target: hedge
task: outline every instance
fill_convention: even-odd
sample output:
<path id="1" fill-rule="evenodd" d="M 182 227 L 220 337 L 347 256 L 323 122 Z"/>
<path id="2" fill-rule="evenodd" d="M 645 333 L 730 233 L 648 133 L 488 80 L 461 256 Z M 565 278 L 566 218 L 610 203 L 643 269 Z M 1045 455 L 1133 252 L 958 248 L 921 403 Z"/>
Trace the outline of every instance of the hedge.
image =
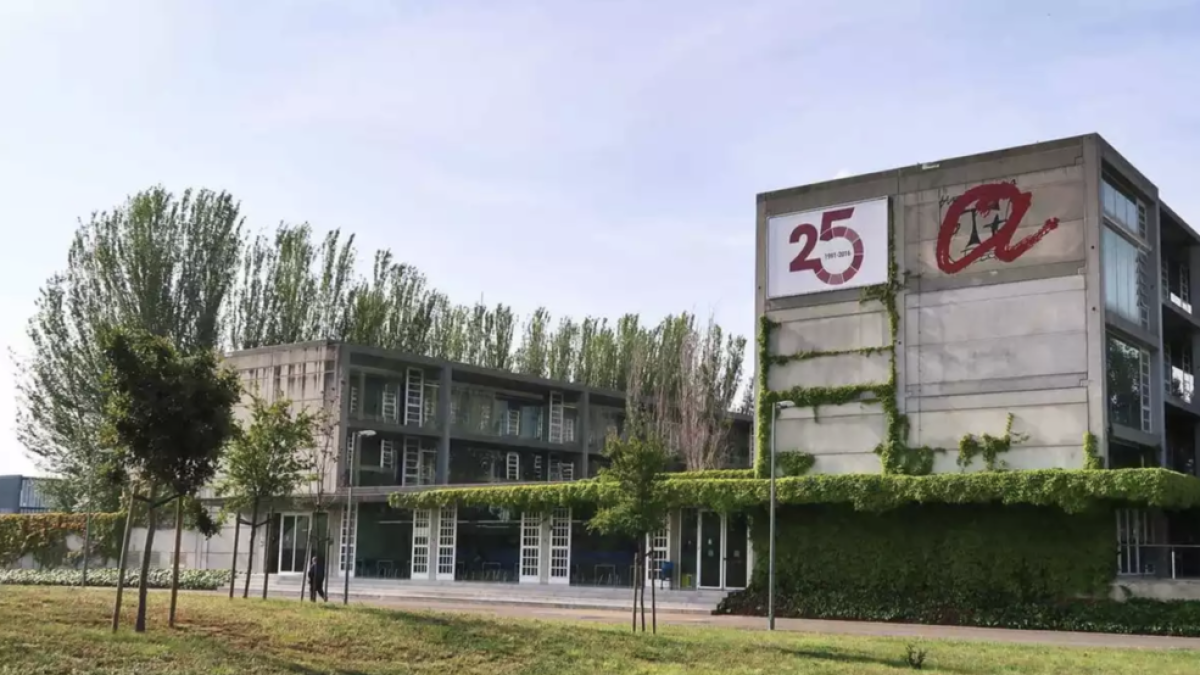
<path id="1" fill-rule="evenodd" d="M 890 474 L 808 475 L 776 479 L 779 504 L 847 504 L 860 511 L 883 512 L 910 504 L 1000 504 L 1056 507 L 1069 513 L 1081 513 L 1099 504 L 1112 502 L 1169 509 L 1182 509 L 1200 506 L 1200 479 L 1163 469 L 1085 470 L 1046 469 L 1029 471 L 960 473 L 917 476 Z M 504 507 L 516 510 L 544 510 L 558 506 L 594 505 L 609 502 L 616 488 L 614 484 L 595 479 L 566 483 L 438 489 L 391 494 L 388 502 L 395 508 L 433 509 L 451 505 Z M 768 479 L 681 478 L 669 476 L 661 483 L 673 508 L 702 507 L 729 512 L 749 509 L 766 504 L 770 495 Z"/>
<path id="2" fill-rule="evenodd" d="M 787 598 L 777 597 L 777 616 L 784 617 L 987 627 L 1026 630 L 1047 630 L 1194 637 L 1200 637 L 1200 601 L 1162 601 L 1135 599 L 1123 601 L 1074 599 L 1046 605 L 1016 604 L 987 608 L 954 608 L 881 598 L 879 603 L 869 608 L 857 608 L 830 598 L 826 604 L 798 604 Z M 715 613 L 761 616 L 766 615 L 766 595 L 760 588 L 732 593 L 720 605 Z"/>
<path id="3" fill-rule="evenodd" d="M 15 569 L 13 570 L 0 570 L 0 584 L 60 586 L 79 586 L 82 581 L 82 571 L 68 569 L 48 570 Z M 230 581 L 230 570 L 179 570 L 179 588 L 187 590 L 216 590 L 228 585 Z M 118 569 L 105 568 L 88 570 L 88 586 L 116 587 L 117 583 Z M 150 571 L 148 578 L 148 586 L 152 588 L 170 588 L 172 569 L 155 569 Z M 140 579 L 139 570 L 126 570 L 125 587 L 137 586 Z"/>
<path id="4" fill-rule="evenodd" d="M 793 617 L 1037 629 L 1200 636 L 1200 602 L 1115 601 L 1108 598 L 1116 570 L 1112 510 L 1103 508 L 1072 515 L 1054 507 L 938 504 L 909 506 L 879 514 L 857 512 L 846 506 L 786 507 L 776 514 L 784 537 L 777 538 L 777 614 Z M 752 615 L 766 614 L 766 561 L 763 555 L 757 561 L 748 590 L 731 593 L 719 606 L 716 613 Z M 756 551 L 767 550 L 766 518 L 754 518 L 752 534 Z"/>

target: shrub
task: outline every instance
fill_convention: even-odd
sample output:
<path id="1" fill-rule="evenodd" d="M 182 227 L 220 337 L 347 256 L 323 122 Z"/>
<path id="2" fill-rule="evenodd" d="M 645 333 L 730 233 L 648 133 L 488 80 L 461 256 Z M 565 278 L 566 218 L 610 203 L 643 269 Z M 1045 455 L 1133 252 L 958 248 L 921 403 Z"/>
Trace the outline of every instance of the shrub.
<path id="1" fill-rule="evenodd" d="M 82 571 L 69 569 L 47 570 L 14 569 L 12 570 L 0 570 L 0 584 L 58 586 L 79 586 L 82 579 Z M 230 578 L 230 570 L 180 570 L 179 579 L 179 588 L 187 590 L 215 590 L 229 584 Z M 118 569 L 107 568 L 88 570 L 88 585 L 93 586 L 116 587 L 118 575 Z M 152 588 L 169 588 L 171 581 L 171 569 L 153 569 L 148 576 L 148 585 Z M 125 577 L 125 587 L 136 587 L 140 579 L 140 575 L 137 570 L 127 570 Z"/>
<path id="2" fill-rule="evenodd" d="M 1132 599 L 1122 602 L 1106 599 L 1078 599 L 1042 604 L 1018 604 L 985 608 L 958 607 L 893 598 L 876 598 L 867 603 L 849 598 L 838 599 L 830 593 L 819 602 L 807 602 L 793 596 L 776 598 L 776 615 L 785 617 L 972 626 L 1029 630 L 1048 630 L 1195 637 L 1200 637 L 1200 601 L 1159 601 L 1144 599 Z M 717 608 L 716 614 L 764 615 L 766 610 L 766 592 L 759 587 L 730 594 Z"/>

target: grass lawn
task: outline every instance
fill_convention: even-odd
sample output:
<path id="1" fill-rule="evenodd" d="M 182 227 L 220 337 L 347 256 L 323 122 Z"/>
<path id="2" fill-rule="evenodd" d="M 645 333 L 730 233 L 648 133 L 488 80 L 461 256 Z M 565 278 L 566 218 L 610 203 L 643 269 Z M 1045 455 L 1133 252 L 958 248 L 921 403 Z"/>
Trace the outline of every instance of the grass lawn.
<path id="1" fill-rule="evenodd" d="M 655 636 L 631 635 L 620 627 L 583 623 L 500 620 L 435 612 L 421 613 L 335 605 L 309 605 L 293 601 L 229 600 L 220 596 L 181 594 L 180 627 L 172 631 L 166 627 L 166 593 L 151 593 L 150 631 L 142 636 L 132 633 L 132 606 L 126 613 L 125 628 L 115 637 L 108 631 L 113 590 L 0 586 L 0 673 L 30 675 L 89 673 L 152 675 L 206 675 L 427 673 L 431 674 L 582 673 L 723 673 L 905 673 L 906 640 L 826 636 L 670 626 Z M 969 674 L 1024 673 L 1169 674 L 1200 673 L 1200 653 L 1185 651 L 1130 651 L 925 641 L 928 657 L 923 672 Z"/>

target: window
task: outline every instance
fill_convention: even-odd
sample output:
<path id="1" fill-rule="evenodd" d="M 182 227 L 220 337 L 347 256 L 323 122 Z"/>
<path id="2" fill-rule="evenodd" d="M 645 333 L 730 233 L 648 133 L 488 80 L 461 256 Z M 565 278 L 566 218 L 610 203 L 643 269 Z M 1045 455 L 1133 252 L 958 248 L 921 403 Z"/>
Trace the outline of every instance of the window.
<path id="1" fill-rule="evenodd" d="M 1102 243 L 1105 305 L 1107 309 L 1145 328 L 1149 328 L 1149 310 L 1147 298 L 1146 265 L 1146 254 L 1137 246 L 1110 228 L 1103 228 Z"/>
<path id="2" fill-rule="evenodd" d="M 1130 232 L 1143 238 L 1146 238 L 1146 219 L 1145 208 L 1137 201 L 1105 179 L 1102 183 L 1101 192 L 1104 214 L 1110 220 Z"/>
<path id="3" fill-rule="evenodd" d="M 1108 402 L 1110 422 L 1145 432 L 1151 432 L 1150 395 L 1150 357 L 1148 352 L 1110 335 L 1107 347 L 1107 368 Z"/>

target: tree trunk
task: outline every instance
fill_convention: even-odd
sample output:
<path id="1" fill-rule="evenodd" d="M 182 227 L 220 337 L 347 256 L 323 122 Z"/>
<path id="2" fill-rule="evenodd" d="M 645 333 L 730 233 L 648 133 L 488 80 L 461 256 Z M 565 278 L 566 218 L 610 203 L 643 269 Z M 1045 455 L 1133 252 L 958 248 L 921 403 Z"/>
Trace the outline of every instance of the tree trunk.
<path id="1" fill-rule="evenodd" d="M 330 577 L 329 568 L 329 563 L 331 554 L 332 542 L 332 538 L 329 534 L 329 522 L 327 518 L 326 527 L 322 535 L 322 544 L 324 551 L 324 557 L 323 559 L 325 574 L 322 581 L 324 594 L 323 601 L 328 603 L 328 581 Z"/>
<path id="2" fill-rule="evenodd" d="M 156 486 L 151 485 L 148 493 L 147 512 L 147 532 L 144 547 L 141 566 L 141 574 L 138 586 L 138 604 L 135 625 L 135 632 L 141 633 L 146 631 L 146 618 L 148 594 L 148 579 L 150 568 L 154 537 L 157 524 L 157 508 L 155 501 L 157 494 Z"/>
<path id="3" fill-rule="evenodd" d="M 83 553 L 81 583 L 81 587 L 87 588 L 87 579 L 89 567 L 89 560 L 91 553 L 91 537 L 92 505 L 89 498 L 88 510 L 85 514 L 85 529 L 83 547 Z"/>
<path id="4" fill-rule="evenodd" d="M 638 589 L 637 582 L 639 567 L 639 557 L 636 549 L 633 558 L 633 565 L 631 583 L 633 591 L 632 631 L 636 633 L 637 629 L 637 609 Z"/>
<path id="5" fill-rule="evenodd" d="M 175 533 L 172 574 L 169 609 L 169 628 L 175 628 L 179 574 L 179 562 L 183 525 L 183 513 L 184 498 L 181 494 L 177 499 L 176 504 Z"/>
<path id="6" fill-rule="evenodd" d="M 306 537 L 306 546 L 303 561 L 302 581 L 300 593 L 300 601 L 304 602 L 306 588 L 308 580 L 308 571 L 313 548 L 312 543 L 312 536 L 316 513 L 312 512 L 310 515 Z"/>
<path id="7" fill-rule="evenodd" d="M 652 633 L 657 634 L 656 598 L 656 586 L 660 578 L 661 580 L 661 571 L 660 569 L 651 582 L 651 606 L 652 628 Z"/>
<path id="8" fill-rule="evenodd" d="M 641 546 L 641 558 L 643 566 L 643 573 L 639 575 L 640 593 L 641 615 L 641 630 L 644 634 L 646 627 L 645 594 L 646 579 L 648 575 L 648 562 L 646 559 L 644 537 Z"/>
<path id="9" fill-rule="evenodd" d="M 237 561 L 238 545 L 240 538 L 241 516 L 240 510 L 235 513 L 235 535 L 233 545 L 233 550 L 231 568 L 231 578 L 229 590 L 229 598 L 233 600 L 235 592 L 237 567 Z"/>
<path id="10" fill-rule="evenodd" d="M 268 596 L 269 572 L 269 559 L 270 551 L 268 549 L 271 542 L 270 536 L 272 520 L 274 514 L 273 508 L 268 510 L 268 515 L 265 523 L 266 529 L 265 533 L 263 562 L 264 572 L 264 578 L 262 592 L 262 599 L 266 600 Z"/>
<path id="11" fill-rule="evenodd" d="M 257 499 L 253 503 L 251 518 L 249 525 L 251 530 L 249 543 L 248 562 L 246 572 L 246 576 L 243 591 L 243 599 L 247 599 L 250 586 L 250 578 L 252 574 L 255 548 L 255 540 L 258 527 L 258 523 L 257 519 L 259 510 L 259 503 Z"/>
<path id="12" fill-rule="evenodd" d="M 117 591 L 114 610 L 112 618 L 112 629 L 114 633 L 118 630 L 120 619 L 126 568 L 128 563 L 128 550 L 133 526 L 136 492 L 136 486 L 129 488 L 129 495 L 127 507 L 127 518 L 122 539 L 122 546 L 119 558 L 119 567 L 117 583 Z"/>

